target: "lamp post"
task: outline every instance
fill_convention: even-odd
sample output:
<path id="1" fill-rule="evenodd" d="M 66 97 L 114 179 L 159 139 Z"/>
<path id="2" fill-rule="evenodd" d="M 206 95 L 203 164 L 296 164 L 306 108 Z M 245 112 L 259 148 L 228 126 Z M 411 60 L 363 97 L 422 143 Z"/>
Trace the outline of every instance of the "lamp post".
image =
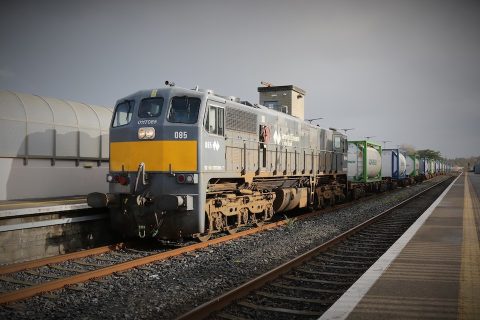
<path id="1" fill-rule="evenodd" d="M 346 136 L 347 131 L 353 130 L 356 128 L 342 128 L 339 130 L 343 130 Z"/>
<path id="2" fill-rule="evenodd" d="M 319 118 L 305 119 L 305 121 L 307 121 L 311 124 L 313 121 L 318 120 L 325 119 L 322 117 L 317 117 Z"/>

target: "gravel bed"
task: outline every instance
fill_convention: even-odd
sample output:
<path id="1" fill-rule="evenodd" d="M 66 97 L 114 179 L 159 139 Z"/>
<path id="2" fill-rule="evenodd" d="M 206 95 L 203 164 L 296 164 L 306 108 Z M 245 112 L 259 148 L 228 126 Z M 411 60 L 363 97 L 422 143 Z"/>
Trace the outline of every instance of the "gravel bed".
<path id="1" fill-rule="evenodd" d="M 233 241 L 217 245 L 189 254 L 145 266 L 150 270 L 135 269 L 104 278 L 102 283 L 92 281 L 83 284 L 84 291 L 61 290 L 56 292 L 60 299 L 50 299 L 40 296 L 22 302 L 25 306 L 25 310 L 17 310 L 8 307 L 0 307 L 0 318 L 5 319 L 25 319 L 29 318 L 42 319 L 100 319 L 105 318 L 118 319 L 149 319 L 153 318 L 168 319 L 175 317 L 301 254 L 396 204 L 439 181 L 447 177 L 437 177 L 424 183 L 390 192 L 357 204 L 353 207 L 337 210 L 305 220 L 292 220 L 288 225 Z"/>
<path id="2" fill-rule="evenodd" d="M 60 264 L 55 264 L 55 266 L 58 266 L 62 268 L 71 269 L 72 271 L 73 272 L 67 271 L 65 272 L 69 272 L 72 274 L 80 273 L 81 272 L 95 270 L 96 268 L 92 266 L 78 264 L 73 261 L 65 261 L 67 262 L 63 262 Z M 63 271 L 65 270 L 52 269 L 52 271 L 56 274 L 57 271 Z"/>
<path id="3" fill-rule="evenodd" d="M 79 261 L 87 263 L 97 264 L 103 266 L 109 266 L 113 264 L 119 260 L 112 258 L 114 257 L 107 257 L 113 261 L 108 261 L 100 259 L 96 259 L 95 257 L 87 257 L 80 260 Z M 107 258 L 103 256 L 102 256 L 102 258 Z"/>
<path id="4" fill-rule="evenodd" d="M 4 281 L 0 281 L 0 292 L 8 292 L 28 287 L 25 285 L 14 283 Z M 0 317 L 2 314 L 2 310 L 0 305 Z"/>
<path id="5" fill-rule="evenodd" d="M 17 280 L 25 281 L 35 283 L 37 284 L 46 281 L 45 277 L 42 277 L 38 275 L 35 275 L 24 272 L 20 272 L 18 273 L 17 273 L 13 276 L 8 276 L 10 277 Z"/>
<path id="6" fill-rule="evenodd" d="M 66 277 L 71 276 L 76 274 L 78 273 L 70 271 L 64 270 L 60 270 L 48 267 L 49 266 L 44 266 L 39 269 L 35 269 L 35 271 L 37 271 L 42 274 L 48 275 L 52 275 Z M 65 267 L 66 266 L 62 265 L 63 266 Z"/>

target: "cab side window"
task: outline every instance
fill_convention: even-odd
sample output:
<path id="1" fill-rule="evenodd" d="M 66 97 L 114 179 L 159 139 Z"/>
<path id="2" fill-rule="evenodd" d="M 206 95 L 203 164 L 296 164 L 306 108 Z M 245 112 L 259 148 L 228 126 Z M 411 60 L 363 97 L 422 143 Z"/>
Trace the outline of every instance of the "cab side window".
<path id="1" fill-rule="evenodd" d="M 112 127 L 118 127 L 126 125 L 131 121 L 133 110 L 134 105 L 134 101 L 130 100 L 125 100 L 127 101 L 120 102 L 116 107 L 115 112 L 112 123 Z"/>
<path id="2" fill-rule="evenodd" d="M 339 136 L 334 136 L 334 149 L 338 149 L 337 150 L 341 148 L 341 137 Z"/>
<path id="3" fill-rule="evenodd" d="M 210 105 L 206 114 L 205 124 L 205 128 L 208 133 L 224 136 L 224 109 L 216 106 Z"/>

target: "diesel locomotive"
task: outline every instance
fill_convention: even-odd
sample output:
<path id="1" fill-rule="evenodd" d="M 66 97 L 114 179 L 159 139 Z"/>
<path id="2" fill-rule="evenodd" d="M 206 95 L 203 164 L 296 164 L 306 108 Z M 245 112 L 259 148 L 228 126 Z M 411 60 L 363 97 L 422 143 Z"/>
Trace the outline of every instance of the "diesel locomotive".
<path id="1" fill-rule="evenodd" d="M 126 237 L 173 239 L 188 237 L 205 240 L 215 233 L 222 232 L 234 233 L 238 227 L 251 223 L 260 224 L 272 218 L 273 214 L 300 208 L 317 208 L 345 200 L 347 187 L 347 141 L 345 135 L 333 129 L 320 128 L 292 115 L 291 106 L 273 105 L 265 101 L 266 106 L 251 103 L 232 97 L 215 94 L 212 90 L 184 89 L 166 81 L 166 87 L 138 92 L 117 101 L 110 127 L 110 170 L 107 176 L 109 193 L 92 193 L 87 196 L 88 204 L 93 207 L 109 207 L 113 227 Z M 263 89 L 271 96 L 281 96 L 300 101 L 305 93 L 294 85 Z"/>

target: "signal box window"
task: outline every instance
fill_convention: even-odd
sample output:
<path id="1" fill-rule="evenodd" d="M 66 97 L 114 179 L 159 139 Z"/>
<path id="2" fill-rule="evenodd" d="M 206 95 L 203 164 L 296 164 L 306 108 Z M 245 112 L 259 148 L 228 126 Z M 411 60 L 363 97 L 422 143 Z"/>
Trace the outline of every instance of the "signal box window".
<path id="1" fill-rule="evenodd" d="M 178 123 L 192 124 L 197 122 L 198 114 L 200 106 L 200 98 L 182 97 L 174 97 L 171 102 L 170 110 L 169 110 L 167 119 L 169 122 Z"/>
<path id="2" fill-rule="evenodd" d="M 138 115 L 141 118 L 146 118 L 157 117 L 159 116 L 161 112 L 163 107 L 164 99 L 160 97 L 161 98 L 153 98 L 143 99 L 140 104 Z"/>
<path id="3" fill-rule="evenodd" d="M 271 109 L 278 110 L 278 107 L 279 105 L 278 101 L 264 101 L 264 105 L 268 108 Z"/>
<path id="4" fill-rule="evenodd" d="M 132 101 L 123 101 L 118 104 L 115 110 L 115 113 L 112 124 L 112 127 L 116 127 L 123 126 L 127 124 L 131 121 L 133 110 L 134 102 Z"/>
<path id="5" fill-rule="evenodd" d="M 205 128 L 209 133 L 223 136 L 224 134 L 224 109 L 222 108 L 213 106 L 209 106 L 208 112 L 207 112 L 205 124 Z"/>

